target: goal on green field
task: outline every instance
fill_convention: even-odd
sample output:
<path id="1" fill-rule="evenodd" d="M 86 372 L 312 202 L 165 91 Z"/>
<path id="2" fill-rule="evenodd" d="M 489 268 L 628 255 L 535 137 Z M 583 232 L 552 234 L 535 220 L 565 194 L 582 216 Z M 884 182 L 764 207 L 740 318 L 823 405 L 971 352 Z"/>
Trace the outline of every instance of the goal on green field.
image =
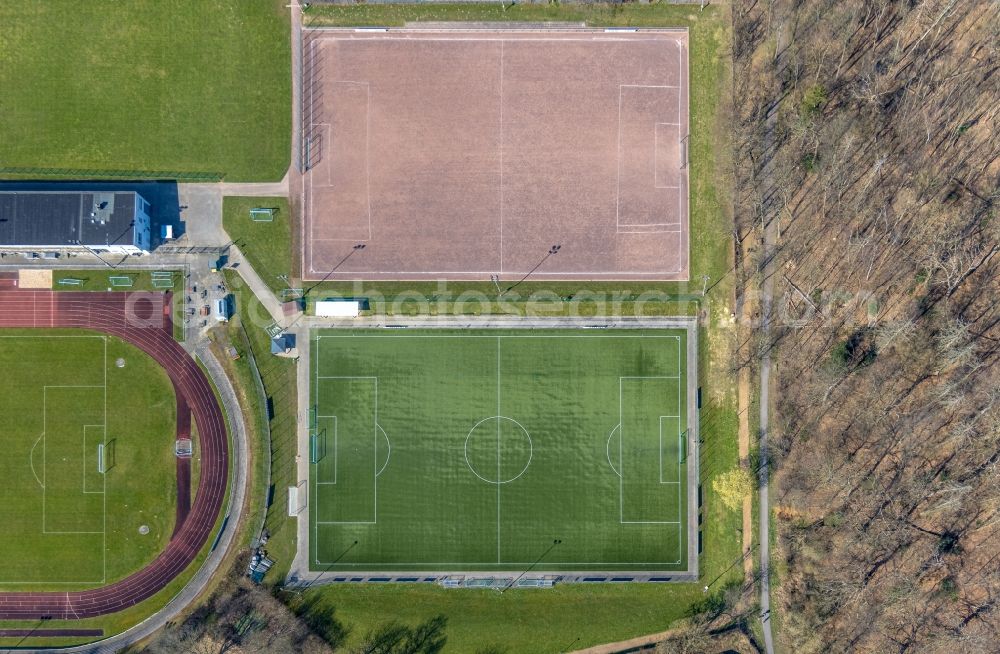
<path id="1" fill-rule="evenodd" d="M 322 434 L 314 430 L 310 430 L 310 464 L 316 464 L 325 457 L 325 439 Z"/>
<path id="2" fill-rule="evenodd" d="M 258 207 L 250 209 L 250 219 L 254 222 L 273 222 L 276 211 L 276 208 L 266 208 Z"/>
<path id="3" fill-rule="evenodd" d="M 99 443 L 97 446 L 97 471 L 101 474 L 105 474 L 106 472 L 105 447 L 103 443 Z"/>
<path id="4" fill-rule="evenodd" d="M 109 282 L 112 287 L 123 287 L 127 288 L 133 286 L 133 279 L 128 276 L 109 276 Z"/>
<path id="5" fill-rule="evenodd" d="M 153 288 L 162 289 L 169 288 L 173 288 L 174 286 L 173 272 L 169 271 L 153 271 L 151 274 L 151 279 Z"/>

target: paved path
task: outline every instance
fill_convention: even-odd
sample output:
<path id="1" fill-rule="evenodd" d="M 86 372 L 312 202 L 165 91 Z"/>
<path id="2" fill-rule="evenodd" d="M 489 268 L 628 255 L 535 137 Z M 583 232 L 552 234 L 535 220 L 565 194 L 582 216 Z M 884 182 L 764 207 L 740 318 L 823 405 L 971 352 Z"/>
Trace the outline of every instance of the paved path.
<path id="1" fill-rule="evenodd" d="M 769 347 L 765 347 L 760 366 L 760 391 L 759 439 L 760 461 L 758 485 L 759 493 L 759 520 L 761 599 L 760 603 L 763 634 L 766 654 L 774 654 L 772 634 L 770 598 L 769 467 L 768 436 L 769 424 L 771 356 Z M 772 260 L 775 254 L 777 214 L 774 207 L 767 207 L 768 218 L 764 228 L 764 239 L 761 295 L 762 339 L 765 344 L 770 342 L 773 301 L 773 281 L 774 269 Z M 764 156 L 771 156 L 775 148 L 775 129 L 782 90 L 779 82 L 775 92 L 775 98 L 766 119 Z M 779 67 L 781 54 L 787 46 L 787 31 L 784 25 L 779 25 L 776 46 L 775 69 Z M 773 156 L 764 168 L 763 178 L 766 184 L 772 169 Z"/>
<path id="2" fill-rule="evenodd" d="M 223 197 L 231 196 L 289 197 L 289 176 L 287 172 L 282 181 L 271 183 L 177 183 L 178 202 L 181 208 L 182 233 L 176 241 L 167 245 L 221 246 L 232 242 L 223 227 Z"/>
<path id="3" fill-rule="evenodd" d="M 642 648 L 649 647 L 666 640 L 667 638 L 682 632 L 679 630 L 669 630 L 621 641 L 594 646 L 578 650 L 574 650 L 568 654 L 618 654 L 622 652 L 627 652 L 638 651 Z"/>
<path id="4" fill-rule="evenodd" d="M 229 262 L 254 294 L 259 302 L 266 310 L 274 322 L 283 325 L 287 324 L 287 320 L 283 313 L 282 304 L 245 258 L 239 247 L 234 245 L 229 249 Z M 267 325 L 257 325 L 261 328 Z"/>

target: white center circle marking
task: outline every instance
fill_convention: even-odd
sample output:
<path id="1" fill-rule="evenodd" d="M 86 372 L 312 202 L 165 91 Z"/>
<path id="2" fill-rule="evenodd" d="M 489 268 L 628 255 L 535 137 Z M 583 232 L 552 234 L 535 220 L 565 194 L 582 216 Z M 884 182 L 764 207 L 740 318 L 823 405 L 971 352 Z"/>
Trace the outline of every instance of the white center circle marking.
<path id="1" fill-rule="evenodd" d="M 517 420 L 504 416 L 491 416 L 478 421 L 470 430 L 465 441 L 464 452 L 467 465 L 476 477 L 489 484 L 506 484 L 514 481 L 523 475 L 530 465 L 533 454 L 533 443 L 529 433 Z M 469 458 L 469 445 L 471 440 L 480 426 L 491 421 L 506 421 L 516 426 L 526 442 L 528 447 L 528 456 L 521 470 L 515 475 L 509 478 L 503 479 L 492 478 L 488 472 L 479 472 Z M 499 468 L 500 456 L 500 441 L 498 435 L 496 439 L 497 445 L 497 468 Z M 498 470 L 493 473 L 493 477 L 499 477 Z M 499 423 L 497 429 L 499 430 Z"/>

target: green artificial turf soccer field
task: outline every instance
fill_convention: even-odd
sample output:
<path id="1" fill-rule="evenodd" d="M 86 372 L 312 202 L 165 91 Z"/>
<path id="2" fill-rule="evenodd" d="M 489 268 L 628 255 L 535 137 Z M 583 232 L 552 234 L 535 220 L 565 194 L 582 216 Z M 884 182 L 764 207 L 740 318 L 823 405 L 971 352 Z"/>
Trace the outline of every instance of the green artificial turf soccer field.
<path id="1" fill-rule="evenodd" d="M 174 392 L 166 373 L 146 354 L 116 338 L 82 330 L 1 330 L 0 335 L 0 369 L 9 382 L 0 396 L 0 447 L 4 449 L 0 470 L 4 483 L 4 500 L 0 505 L 0 522 L 4 527 L 4 538 L 0 540 L 0 590 L 74 590 L 105 585 L 128 575 L 152 561 L 169 540 L 175 520 L 176 478 L 173 448 L 176 421 Z M 97 444 L 105 444 L 106 473 L 98 472 Z M 139 534 L 140 525 L 149 526 L 149 534 Z"/>
<path id="2" fill-rule="evenodd" d="M 686 334 L 685 330 L 631 331 L 487 330 L 321 331 L 312 334 L 314 437 L 311 443 L 311 566 L 315 571 L 514 570 L 534 564 L 534 570 L 685 570 L 687 565 L 685 433 L 687 429 Z"/>

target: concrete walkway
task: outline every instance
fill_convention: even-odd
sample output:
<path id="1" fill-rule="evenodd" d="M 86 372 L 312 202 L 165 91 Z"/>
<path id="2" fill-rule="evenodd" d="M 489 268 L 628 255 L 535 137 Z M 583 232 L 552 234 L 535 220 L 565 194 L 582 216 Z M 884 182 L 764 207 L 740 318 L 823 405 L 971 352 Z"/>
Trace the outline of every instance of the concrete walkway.
<path id="1" fill-rule="evenodd" d="M 283 181 L 272 183 L 179 183 L 177 187 L 182 227 L 182 234 L 175 245 L 214 246 L 221 246 L 231 242 L 223 227 L 223 198 L 227 196 L 260 197 L 288 197 L 289 185 L 287 172 Z"/>
<path id="2" fill-rule="evenodd" d="M 233 267 L 254 294 L 259 302 L 266 310 L 274 322 L 282 326 L 290 324 L 295 317 L 287 318 L 283 315 L 282 304 L 246 259 L 238 246 L 232 245 L 229 251 L 229 265 Z"/>

